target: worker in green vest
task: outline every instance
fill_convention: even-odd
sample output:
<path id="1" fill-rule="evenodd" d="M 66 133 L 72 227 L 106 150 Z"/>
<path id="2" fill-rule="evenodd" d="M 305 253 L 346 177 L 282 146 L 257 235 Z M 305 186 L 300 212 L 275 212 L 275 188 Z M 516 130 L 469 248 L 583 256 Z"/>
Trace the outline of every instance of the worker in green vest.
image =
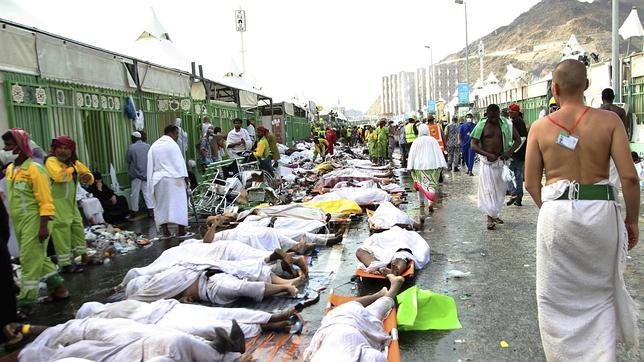
<path id="1" fill-rule="evenodd" d="M 412 117 L 410 117 L 407 123 L 404 128 L 405 136 L 405 143 L 403 149 L 404 158 L 403 156 L 404 161 L 406 161 L 412 142 L 417 138 L 418 130 L 416 124 L 416 120 Z M 406 168 L 406 162 L 401 165 L 402 168 Z"/>
<path id="2" fill-rule="evenodd" d="M 375 131 L 377 135 L 376 146 L 376 150 L 378 162 L 382 166 L 387 156 L 388 142 L 389 129 L 386 125 L 386 120 L 379 120 L 378 126 Z"/>
<path id="3" fill-rule="evenodd" d="M 56 210 L 52 223 L 52 240 L 57 257 L 57 261 L 63 273 L 79 272 L 83 270 L 72 262 L 72 254 L 76 256 L 82 256 L 82 264 L 88 263 L 86 241 L 84 235 L 83 223 L 76 200 L 77 187 L 79 182 L 90 185 L 94 182 L 94 178 L 90 170 L 78 160 L 76 153 L 76 143 L 68 136 L 59 136 L 52 141 L 50 153 L 45 162 L 45 166 L 52 181 L 51 190 Z"/>
<path id="4" fill-rule="evenodd" d="M 28 314 L 37 302 L 40 281 L 45 281 L 50 294 L 48 299 L 64 299 L 69 297 L 69 293 L 63 285 L 64 280 L 57 272 L 56 267 L 47 255 L 47 247 L 49 240 L 49 220 L 55 215 L 55 209 L 50 187 L 50 181 L 45 168 L 34 162 L 32 158 L 32 151 L 29 145 L 30 135 L 23 130 L 14 128 L 3 134 L 4 150 L 12 153 L 16 158 L 7 168 L 5 172 L 6 182 L 6 191 L 8 198 L 8 211 L 13 223 L 20 250 L 21 278 L 21 285 L 18 304 L 22 312 Z M 3 293 L 11 293 L 6 289 Z"/>
<path id="5" fill-rule="evenodd" d="M 257 146 L 253 154 L 259 162 L 259 168 L 269 173 L 272 177 L 274 174 L 274 170 L 272 164 L 271 148 L 269 143 L 267 137 L 268 130 L 263 126 L 259 126 L 256 130 L 257 139 Z"/>

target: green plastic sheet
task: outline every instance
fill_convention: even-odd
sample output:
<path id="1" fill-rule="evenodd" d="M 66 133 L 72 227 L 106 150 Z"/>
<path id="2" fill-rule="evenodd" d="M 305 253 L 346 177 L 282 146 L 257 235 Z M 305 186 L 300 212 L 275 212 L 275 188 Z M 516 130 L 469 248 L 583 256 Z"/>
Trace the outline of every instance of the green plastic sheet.
<path id="1" fill-rule="evenodd" d="M 453 298 L 445 295 L 426 290 L 414 286 L 397 295 L 397 299 L 399 306 L 397 312 L 397 321 L 399 330 L 403 331 L 424 330 L 444 330 L 461 329 L 462 327 L 458 317 L 456 304 Z"/>

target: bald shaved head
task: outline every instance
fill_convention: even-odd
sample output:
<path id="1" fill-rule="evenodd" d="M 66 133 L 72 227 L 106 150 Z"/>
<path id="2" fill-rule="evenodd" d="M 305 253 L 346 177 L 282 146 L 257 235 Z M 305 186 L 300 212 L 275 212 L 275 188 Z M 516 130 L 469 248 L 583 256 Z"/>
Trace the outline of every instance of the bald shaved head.
<path id="1" fill-rule="evenodd" d="M 586 89 L 588 85 L 586 69 L 585 65 L 579 61 L 570 59 L 568 59 L 557 64 L 553 72 L 553 86 L 557 86 L 559 95 L 568 96 L 581 94 Z"/>

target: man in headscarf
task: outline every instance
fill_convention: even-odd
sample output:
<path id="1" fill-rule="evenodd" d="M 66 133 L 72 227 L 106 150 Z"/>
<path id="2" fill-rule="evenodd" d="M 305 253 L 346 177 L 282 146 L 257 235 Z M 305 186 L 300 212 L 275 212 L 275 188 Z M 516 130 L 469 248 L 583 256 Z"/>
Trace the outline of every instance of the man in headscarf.
<path id="1" fill-rule="evenodd" d="M 70 294 L 63 285 L 64 280 L 58 274 L 54 265 L 46 253 L 49 240 L 49 232 L 48 223 L 55 213 L 54 203 L 51 194 L 49 178 L 45 169 L 31 160 L 32 153 L 29 147 L 29 134 L 22 129 L 11 129 L 2 135 L 5 151 L 10 151 L 18 157 L 6 168 L 7 190 L 9 205 L 8 211 L 12 219 L 20 248 L 21 274 L 21 287 L 18 304 L 25 313 L 38 302 L 39 282 L 44 279 L 46 283 L 51 299 L 67 298 Z"/>
<path id="2" fill-rule="evenodd" d="M 186 157 L 186 153 L 188 148 L 188 137 L 187 133 L 181 126 L 182 122 L 182 118 L 176 118 L 175 123 L 175 125 L 178 129 L 178 136 L 176 142 L 179 146 L 185 164 Z"/>
<path id="3" fill-rule="evenodd" d="M 161 229 L 164 237 L 170 237 L 168 223 L 178 224 L 178 236 L 186 235 L 185 228 L 188 224 L 188 205 L 186 188 L 189 183 L 187 167 L 177 142 L 180 136 L 180 131 L 177 126 L 171 125 L 164 128 L 164 135 L 153 143 L 148 154 L 148 165 L 147 169 L 148 189 L 155 205 L 154 217 L 156 225 Z"/>
<path id="4" fill-rule="evenodd" d="M 429 211 L 433 211 L 433 202 L 435 199 L 436 189 L 438 185 L 441 172 L 447 165 L 443 153 L 437 140 L 429 135 L 429 129 L 426 127 L 418 127 L 419 132 L 418 136 L 411 145 L 408 158 L 407 169 L 411 170 L 411 175 L 414 182 L 414 189 L 418 190 L 419 200 L 419 207 L 421 211 L 421 216 L 420 223 L 424 222 L 422 215 L 424 211 L 424 200 L 428 201 Z"/>
<path id="5" fill-rule="evenodd" d="M 101 172 L 93 172 L 94 180 L 94 184 L 88 187 L 88 191 L 99 200 L 104 211 L 103 216 L 106 222 L 113 224 L 119 224 L 127 221 L 129 216 L 129 210 L 127 202 L 124 196 L 117 195 L 110 187 L 103 183 Z"/>
<path id="6" fill-rule="evenodd" d="M 271 149 L 266 136 L 268 134 L 268 130 L 262 126 L 257 127 L 257 146 L 253 154 L 259 162 L 259 167 L 268 173 L 272 176 L 274 172 L 272 165 Z"/>
<path id="7" fill-rule="evenodd" d="M 45 162 L 45 166 L 52 181 L 51 190 L 56 211 L 53 219 L 51 236 L 57 257 L 57 262 L 64 273 L 83 271 L 72 263 L 72 253 L 76 256 L 81 254 L 85 264 L 87 260 L 87 249 L 82 218 L 76 202 L 76 193 L 79 182 L 86 185 L 90 185 L 94 182 L 94 178 L 90 170 L 78 160 L 76 153 L 76 144 L 69 136 L 60 136 L 52 140 L 50 152 Z"/>

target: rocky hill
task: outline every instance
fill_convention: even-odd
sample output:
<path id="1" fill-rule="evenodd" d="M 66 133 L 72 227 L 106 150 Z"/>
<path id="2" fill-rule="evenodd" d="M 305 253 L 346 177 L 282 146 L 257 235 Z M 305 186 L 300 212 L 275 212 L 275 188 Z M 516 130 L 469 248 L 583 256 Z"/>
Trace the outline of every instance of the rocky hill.
<path id="1" fill-rule="evenodd" d="M 514 67 L 528 72 L 528 80 L 541 77 L 550 72 L 555 64 L 561 59 L 564 44 L 574 33 L 580 45 L 590 52 L 596 53 L 600 60 L 608 60 L 611 56 L 611 0 L 597 0 L 592 3 L 581 2 L 577 0 L 543 0 L 515 19 L 511 24 L 499 28 L 482 38 L 485 47 L 484 68 L 485 78 L 492 70 L 500 80 L 506 72 L 506 65 L 511 63 Z M 462 75 L 465 71 L 464 59 L 466 50 L 462 50 L 441 60 L 439 67 L 443 70 L 440 74 L 443 95 L 455 89 L 454 81 L 447 77 L 456 70 Z M 479 77 L 479 68 L 478 49 L 479 39 L 475 39 L 469 44 L 470 62 L 470 81 L 473 85 Z M 639 4 L 640 21 L 644 19 L 644 7 L 641 0 L 621 0 L 620 5 L 620 24 L 625 20 L 634 5 Z M 637 40 L 631 43 L 630 52 L 641 50 L 641 41 Z M 626 52 L 627 41 L 620 41 L 621 55 Z"/>

